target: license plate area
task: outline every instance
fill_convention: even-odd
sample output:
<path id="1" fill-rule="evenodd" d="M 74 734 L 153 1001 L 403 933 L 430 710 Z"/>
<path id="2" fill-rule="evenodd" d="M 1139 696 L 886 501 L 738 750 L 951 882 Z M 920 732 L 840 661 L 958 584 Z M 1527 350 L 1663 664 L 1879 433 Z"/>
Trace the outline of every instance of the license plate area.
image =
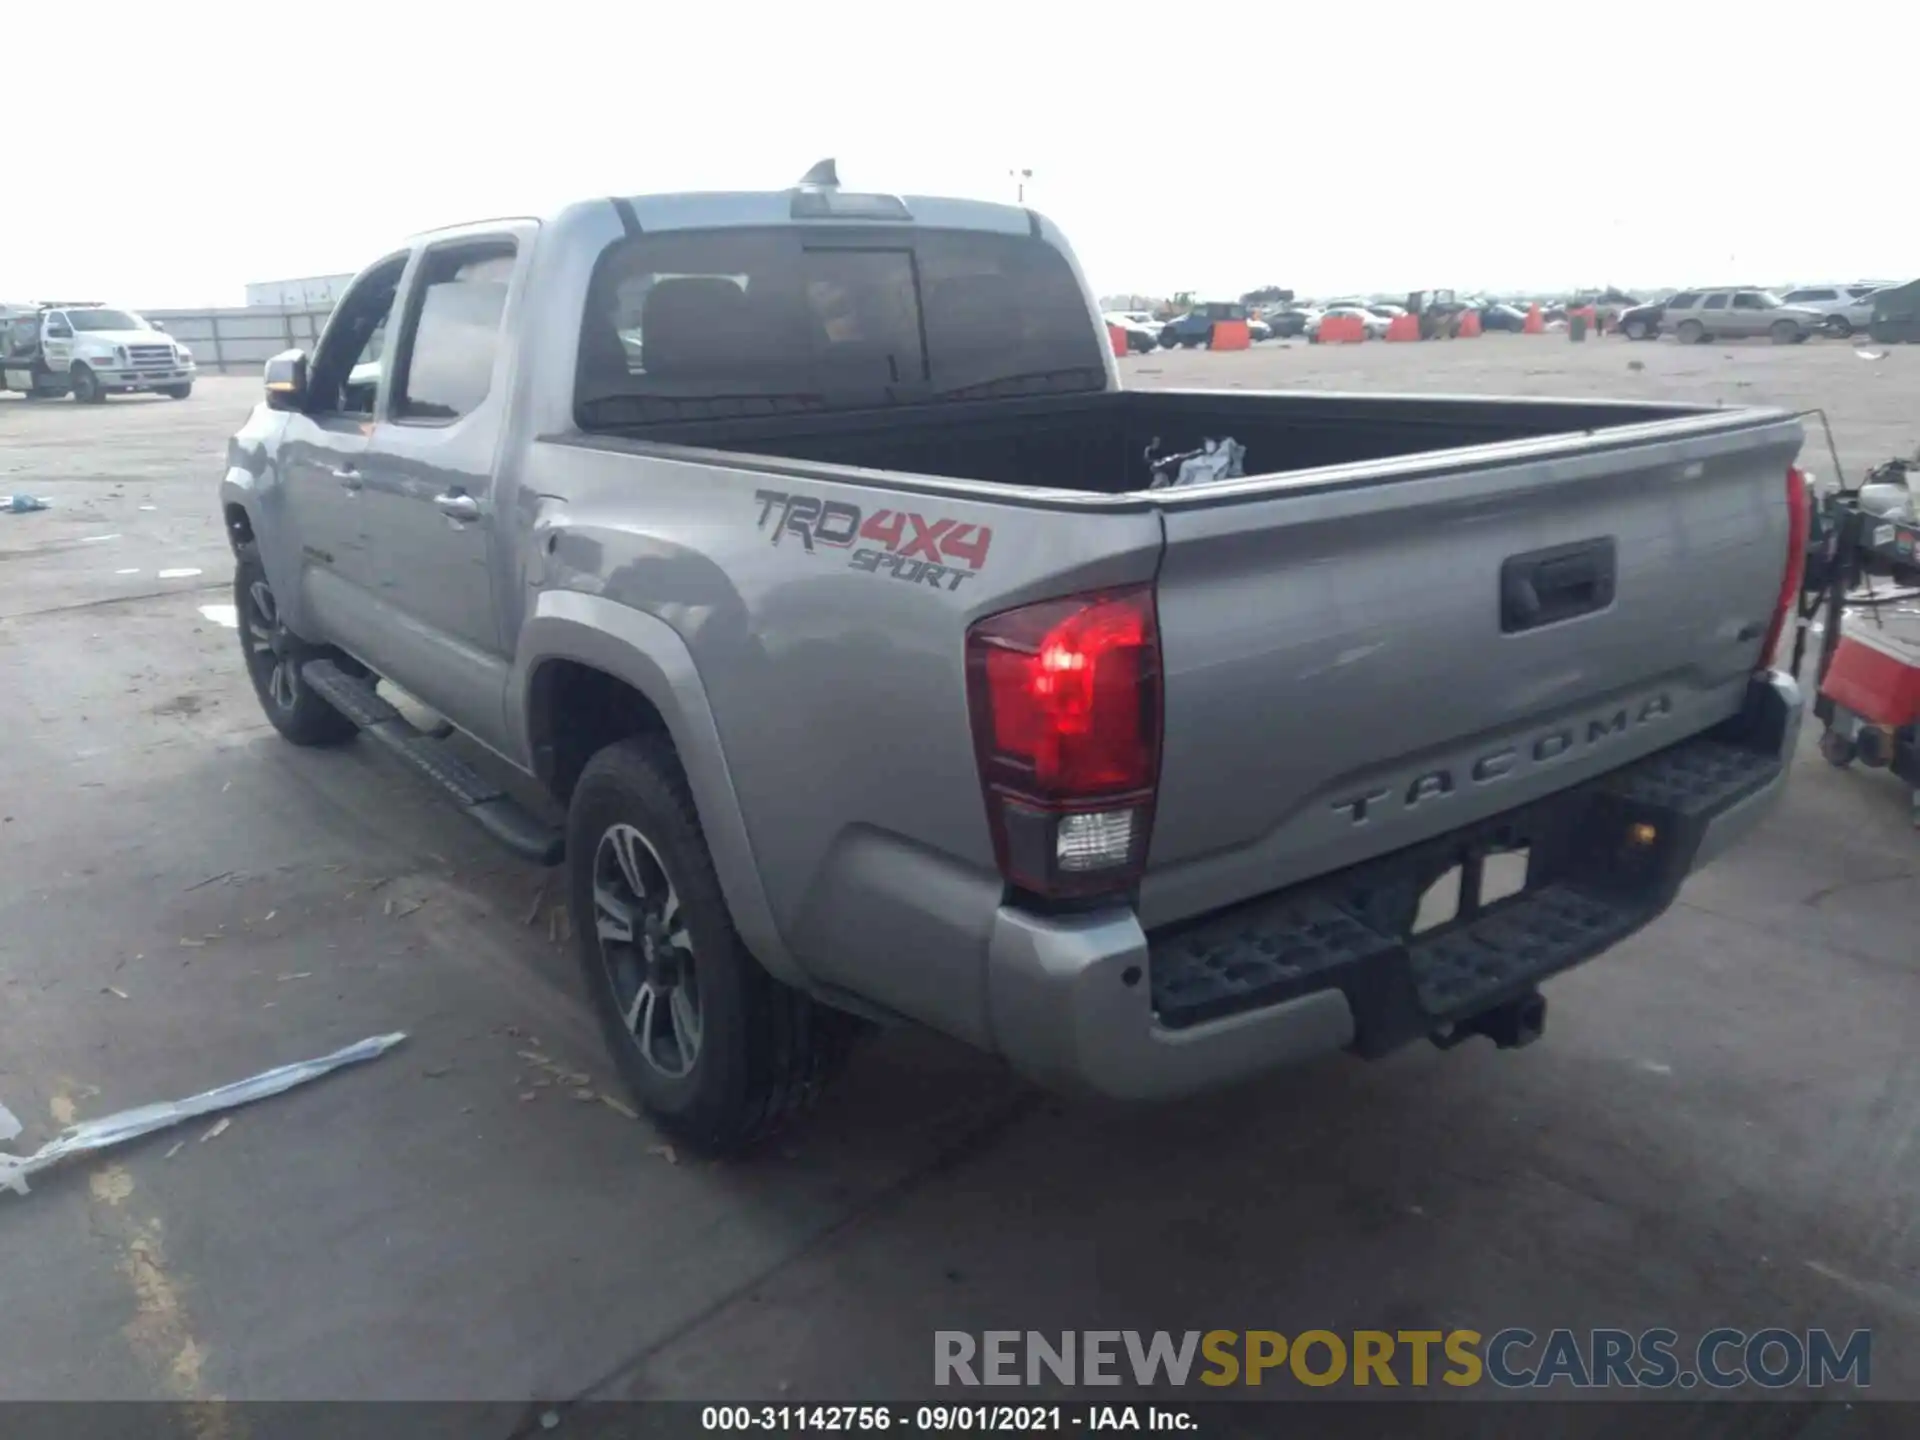
<path id="1" fill-rule="evenodd" d="M 1421 890 L 1409 934 L 1419 936 L 1459 920 L 1471 919 L 1496 904 L 1526 891 L 1531 867 L 1531 846 L 1520 845 L 1511 847 L 1468 846 L 1462 849 L 1459 860 Z"/>

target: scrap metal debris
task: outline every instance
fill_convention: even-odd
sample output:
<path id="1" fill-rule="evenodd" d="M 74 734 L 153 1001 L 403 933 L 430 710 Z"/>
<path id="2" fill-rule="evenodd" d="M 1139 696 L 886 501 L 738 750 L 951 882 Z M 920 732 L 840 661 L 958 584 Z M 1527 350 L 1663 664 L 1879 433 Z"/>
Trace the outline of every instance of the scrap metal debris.
<path id="1" fill-rule="evenodd" d="M 22 493 L 7 496 L 5 506 L 0 508 L 0 513 L 20 514 L 46 510 L 50 508 L 51 502 L 45 498 Z"/>
<path id="2" fill-rule="evenodd" d="M 27 1178 L 70 1157 L 106 1149 L 198 1117 L 233 1109 L 279 1094 L 347 1066 L 375 1059 L 406 1039 L 404 1031 L 366 1039 L 324 1057 L 283 1066 L 179 1101 L 150 1104 L 70 1126 L 34 1153 L 22 1156 L 0 1150 L 0 1189 L 28 1194 Z M 211 1139 L 228 1123 L 224 1120 L 202 1138 Z"/>
<path id="3" fill-rule="evenodd" d="M 217 1138 L 224 1133 L 231 1126 L 231 1119 L 222 1117 L 200 1137 L 202 1144 Z"/>
<path id="4" fill-rule="evenodd" d="M 663 1157 L 670 1165 L 678 1165 L 677 1153 L 674 1147 L 669 1144 L 648 1147 L 648 1154 Z"/>

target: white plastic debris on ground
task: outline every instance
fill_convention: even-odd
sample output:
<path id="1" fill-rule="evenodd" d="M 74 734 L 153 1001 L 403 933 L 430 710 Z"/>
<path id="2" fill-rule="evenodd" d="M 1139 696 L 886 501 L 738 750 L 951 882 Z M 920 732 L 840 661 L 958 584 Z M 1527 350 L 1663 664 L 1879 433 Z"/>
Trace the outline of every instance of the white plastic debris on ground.
<path id="1" fill-rule="evenodd" d="M 102 1150 L 204 1115 L 237 1108 L 278 1094 L 344 1067 L 378 1058 L 407 1038 L 403 1032 L 369 1038 L 321 1058 L 286 1065 L 183 1100 L 148 1105 L 70 1126 L 32 1155 L 20 1156 L 0 1151 L 0 1188 L 25 1195 L 28 1191 L 27 1178 L 74 1155 Z M 19 1122 L 0 1106 L 0 1142 L 19 1134 Z"/>

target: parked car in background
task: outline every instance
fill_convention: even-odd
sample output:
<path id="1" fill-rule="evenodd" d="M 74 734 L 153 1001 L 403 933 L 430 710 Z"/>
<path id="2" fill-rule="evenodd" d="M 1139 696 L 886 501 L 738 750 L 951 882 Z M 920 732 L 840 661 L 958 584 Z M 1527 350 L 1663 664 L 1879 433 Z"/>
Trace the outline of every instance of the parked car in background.
<path id="1" fill-rule="evenodd" d="M 1903 285 L 1887 287 L 1873 295 L 1873 308 L 1868 327 L 1869 338 L 1878 343 L 1920 343 L 1920 279 Z"/>
<path id="2" fill-rule="evenodd" d="M 1820 312 L 1803 306 L 1790 306 L 1771 292 L 1755 289 L 1719 289 L 1680 293 L 1666 301 L 1663 311 L 1663 323 L 1682 343 L 1703 343 L 1711 339 L 1767 337 L 1777 344 L 1800 343 L 1820 330 L 1825 318 Z"/>
<path id="3" fill-rule="evenodd" d="M 1224 321 L 1250 321 L 1249 308 L 1238 302 L 1209 302 L 1196 305 L 1185 314 L 1166 322 L 1159 334 L 1159 344 L 1165 348 L 1211 346 L 1214 324 Z"/>
<path id="4" fill-rule="evenodd" d="M 173 399 L 187 399 L 197 373 L 191 351 L 134 312 L 93 304 L 67 304 L 9 308 L 0 376 L 0 390 L 16 390 L 33 399 L 70 394 L 80 403 L 99 403 L 112 394 L 158 393 Z"/>
<path id="5" fill-rule="evenodd" d="M 1378 339 L 1383 337 L 1390 322 L 1388 318 L 1376 314 L 1362 305 L 1331 305 L 1313 317 L 1304 331 L 1308 341 L 1318 343 L 1322 323 L 1329 317 L 1348 316 L 1362 320 L 1367 339 Z"/>
<path id="6" fill-rule="evenodd" d="M 1292 338 L 1304 335 L 1310 322 L 1320 312 L 1309 307 L 1294 305 L 1271 308 L 1262 316 L 1275 338 Z"/>
<path id="7" fill-rule="evenodd" d="M 1527 314 L 1514 306 L 1502 303 L 1494 303 L 1483 306 L 1480 311 L 1481 325 L 1484 330 L 1518 333 L 1524 330 Z"/>
<path id="8" fill-rule="evenodd" d="M 1786 304 L 1808 308 L 1824 316 L 1820 329 L 1827 333 L 1843 338 L 1869 326 L 1873 311 L 1872 297 L 1883 286 L 1870 284 L 1820 285 L 1794 288 L 1781 297 Z"/>
<path id="9" fill-rule="evenodd" d="M 1631 307 L 1619 313 L 1617 329 L 1631 340 L 1654 340 L 1662 332 L 1667 302 L 1661 301 Z M 1686 300 L 1688 307 L 1697 302 L 1697 291 L 1672 297 L 1675 301 Z"/>
<path id="10" fill-rule="evenodd" d="M 1250 315 L 1247 321 L 1250 341 L 1256 343 L 1274 338 L 1274 333 L 1270 325 L 1263 319 L 1256 315 Z"/>
<path id="11" fill-rule="evenodd" d="M 1124 312 L 1105 312 L 1103 317 L 1109 325 L 1121 329 L 1127 337 L 1127 352 L 1131 354 L 1146 353 L 1155 350 L 1159 343 L 1159 330 L 1137 322 Z"/>
<path id="12" fill-rule="evenodd" d="M 1371 313 L 1389 321 L 1409 313 L 1404 306 L 1388 303 L 1372 303 L 1364 307 Z"/>
<path id="13" fill-rule="evenodd" d="M 1128 322 L 1149 330 L 1157 337 L 1165 322 L 1148 311 L 1137 311 L 1116 312 Z"/>

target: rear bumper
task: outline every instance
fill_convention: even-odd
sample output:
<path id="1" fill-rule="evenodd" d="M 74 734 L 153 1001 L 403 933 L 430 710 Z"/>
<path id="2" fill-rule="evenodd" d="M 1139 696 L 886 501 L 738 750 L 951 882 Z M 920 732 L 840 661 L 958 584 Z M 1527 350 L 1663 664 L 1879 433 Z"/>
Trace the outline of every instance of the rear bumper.
<path id="1" fill-rule="evenodd" d="M 1668 909 L 1686 876 L 1726 851 L 1763 819 L 1783 790 L 1801 720 L 1801 692 L 1784 674 L 1756 679 L 1738 718 L 1599 779 L 1438 839 L 1149 936 L 1125 907 L 1085 916 L 1043 917 L 1005 906 L 997 914 L 989 948 L 989 1009 L 996 1045 L 1016 1068 L 1045 1084 L 1138 1100 L 1193 1092 L 1341 1049 L 1375 1057 L 1424 1036 L 1466 1033 L 1463 1023 L 1531 992 L 1541 981 L 1609 949 Z M 1524 845 L 1532 854 L 1527 890 L 1411 939 L 1406 936 L 1422 891 L 1465 858 Z"/>

